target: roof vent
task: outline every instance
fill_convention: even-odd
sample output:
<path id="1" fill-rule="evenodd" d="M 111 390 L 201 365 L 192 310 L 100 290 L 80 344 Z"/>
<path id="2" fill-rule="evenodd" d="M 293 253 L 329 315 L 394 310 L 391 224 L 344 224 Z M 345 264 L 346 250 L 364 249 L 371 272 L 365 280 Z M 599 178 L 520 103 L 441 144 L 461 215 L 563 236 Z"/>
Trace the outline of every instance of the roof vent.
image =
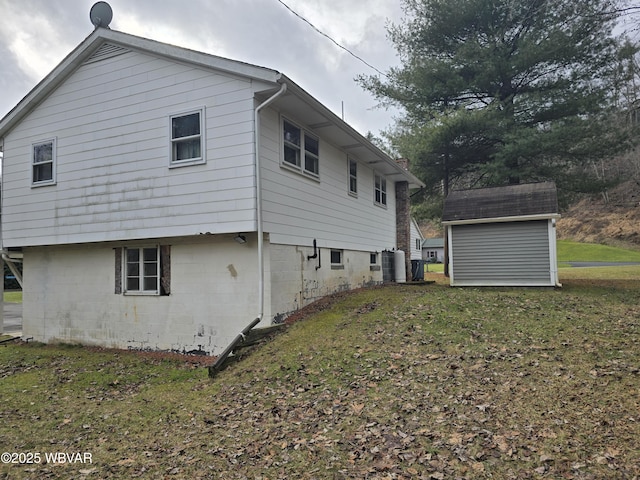
<path id="1" fill-rule="evenodd" d="M 97 49 L 84 63 L 85 64 L 93 63 L 127 53 L 131 51 L 127 48 L 109 43 L 105 43 Z"/>

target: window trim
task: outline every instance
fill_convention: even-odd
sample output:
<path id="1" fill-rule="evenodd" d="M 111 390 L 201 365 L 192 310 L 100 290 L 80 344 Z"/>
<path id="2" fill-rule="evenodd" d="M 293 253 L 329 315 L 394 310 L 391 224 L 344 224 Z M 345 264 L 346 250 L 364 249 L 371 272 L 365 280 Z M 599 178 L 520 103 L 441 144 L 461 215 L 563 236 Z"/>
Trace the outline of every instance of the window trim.
<path id="1" fill-rule="evenodd" d="M 358 177 L 357 179 L 358 171 L 358 163 L 355 159 L 348 157 L 347 166 L 348 187 L 348 191 L 349 195 L 356 197 L 358 196 Z M 351 167 L 353 164 L 355 167 L 355 174 L 352 174 Z M 354 188 L 352 188 L 352 181 L 353 179 Z"/>
<path id="2" fill-rule="evenodd" d="M 122 271 L 122 292 L 124 295 L 135 296 L 161 296 L 161 249 L 160 245 L 142 245 L 140 246 L 136 246 L 124 247 L 122 250 L 122 262 L 123 266 Z M 142 289 L 136 290 L 129 290 L 127 281 L 128 277 L 128 269 L 127 252 L 130 250 L 138 250 L 141 256 L 138 259 L 142 258 L 142 262 L 137 263 L 144 265 L 144 249 L 149 249 L 154 247 L 156 251 L 156 290 L 146 290 Z M 144 282 L 145 276 L 142 267 L 139 271 L 142 275 L 139 276 L 139 280 L 144 288 Z"/>
<path id="3" fill-rule="evenodd" d="M 31 158 L 30 164 L 31 166 L 31 187 L 37 187 L 55 185 L 57 182 L 57 137 L 47 139 L 32 143 L 30 152 Z M 52 146 L 52 157 L 51 162 L 52 168 L 51 179 L 46 180 L 36 181 L 34 177 L 34 167 L 45 163 L 47 162 L 35 162 L 35 148 L 50 143 Z"/>
<path id="4" fill-rule="evenodd" d="M 374 204 L 383 208 L 387 208 L 387 200 L 388 194 L 386 186 L 386 178 L 382 175 L 374 172 Z M 379 189 L 377 179 L 380 179 L 380 187 Z M 380 201 L 377 200 L 378 194 L 379 192 Z"/>
<path id="5" fill-rule="evenodd" d="M 281 116 L 280 127 L 280 144 L 281 148 L 280 163 L 281 167 L 289 169 L 295 172 L 316 180 L 320 180 L 320 173 L 321 141 L 319 136 L 304 128 L 299 124 L 284 116 Z M 300 131 L 299 139 L 300 143 L 299 145 L 289 142 L 291 146 L 299 150 L 297 157 L 297 164 L 285 161 L 285 149 L 287 140 L 285 138 L 285 122 L 289 124 Z M 309 151 L 305 148 L 306 137 L 309 137 L 317 142 L 318 146 L 318 153 L 316 154 Z M 317 172 L 306 169 L 306 158 L 307 154 L 311 155 L 315 160 L 317 167 Z"/>
<path id="6" fill-rule="evenodd" d="M 168 123 L 169 129 L 168 135 L 169 139 L 169 168 L 177 168 L 185 166 L 206 164 L 206 117 L 205 113 L 206 109 L 203 105 L 202 107 L 192 109 L 170 114 Z M 180 137 L 177 139 L 173 139 L 173 120 L 176 118 L 189 116 L 196 113 L 199 113 L 199 121 L 200 131 L 199 135 L 195 135 L 188 137 Z M 177 142 L 181 140 L 188 139 L 197 138 L 198 136 L 200 140 L 200 157 L 196 157 L 183 160 L 174 160 L 174 147 Z"/>

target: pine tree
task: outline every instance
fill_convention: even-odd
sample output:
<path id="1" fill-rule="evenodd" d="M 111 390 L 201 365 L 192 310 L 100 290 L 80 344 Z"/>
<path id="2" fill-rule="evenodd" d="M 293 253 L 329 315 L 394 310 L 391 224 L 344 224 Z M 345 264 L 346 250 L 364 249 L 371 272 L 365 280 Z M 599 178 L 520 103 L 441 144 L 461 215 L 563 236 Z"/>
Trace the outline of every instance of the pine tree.
<path id="1" fill-rule="evenodd" d="M 615 0 L 403 0 L 407 22 L 389 28 L 389 35 L 399 54 L 402 65 L 389 71 L 386 78 L 359 76 L 361 85 L 373 93 L 381 102 L 400 106 L 406 113 L 389 135 L 401 155 L 411 157 L 417 172 L 429 186 L 444 187 L 444 193 L 463 178 L 467 184 L 492 185 L 552 179 L 565 188 L 578 189 L 587 187 L 585 182 L 577 182 L 575 174 L 586 163 L 612 154 L 628 146 L 628 131 L 609 119 L 615 111 L 616 72 L 619 66 L 622 42 L 612 34 L 620 11 Z"/>

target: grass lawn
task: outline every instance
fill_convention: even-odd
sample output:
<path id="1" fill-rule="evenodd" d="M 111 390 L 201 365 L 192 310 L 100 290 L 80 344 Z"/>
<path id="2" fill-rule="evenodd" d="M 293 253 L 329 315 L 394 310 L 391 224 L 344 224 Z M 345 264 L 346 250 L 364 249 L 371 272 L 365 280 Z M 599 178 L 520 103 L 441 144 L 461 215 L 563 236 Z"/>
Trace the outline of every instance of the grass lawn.
<path id="1" fill-rule="evenodd" d="M 623 249 L 604 245 L 581 243 L 563 240 L 558 240 L 557 245 L 558 262 L 565 262 L 573 261 L 580 262 L 640 262 L 640 251 Z"/>
<path id="2" fill-rule="evenodd" d="M 22 291 L 5 291 L 4 294 L 4 300 L 5 302 L 14 303 L 22 303 Z"/>
<path id="3" fill-rule="evenodd" d="M 75 347 L 14 344 L 0 346 L 0 444 L 5 452 L 41 453 L 40 464 L 0 464 L 0 478 L 192 478 L 411 479 L 638 478 L 640 468 L 640 279 L 612 280 L 565 278 L 563 289 L 447 288 L 441 274 L 428 274 L 438 282 L 427 286 L 404 285 L 362 290 L 348 294 L 291 326 L 268 343 L 254 348 L 211 381 L 205 369 L 182 361 L 126 352 L 99 351 Z M 92 463 L 44 463 L 45 453 L 90 453 Z"/>

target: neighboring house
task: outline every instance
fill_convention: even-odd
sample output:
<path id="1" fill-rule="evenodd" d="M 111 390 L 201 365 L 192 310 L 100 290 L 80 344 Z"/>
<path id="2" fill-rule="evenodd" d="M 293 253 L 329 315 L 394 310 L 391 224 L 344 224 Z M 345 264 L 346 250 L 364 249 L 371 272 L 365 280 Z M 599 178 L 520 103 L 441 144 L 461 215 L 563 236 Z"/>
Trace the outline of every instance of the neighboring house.
<path id="1" fill-rule="evenodd" d="M 445 200 L 443 218 L 448 243 L 450 284 L 454 286 L 560 286 L 558 279 L 555 222 L 559 218 L 556 186 L 551 182 L 459 191 L 451 192 Z"/>
<path id="2" fill-rule="evenodd" d="M 437 238 L 433 238 L 425 239 L 422 243 L 422 258 L 432 263 L 444 263 L 444 239 L 441 237 Z"/>
<path id="3" fill-rule="evenodd" d="M 382 282 L 381 252 L 409 248 L 409 188 L 422 186 L 420 181 L 288 78 L 276 71 L 169 45 L 98 27 L 0 122 L 3 160 L 2 219 L 3 248 L 23 255 L 23 335 L 38 341 L 63 341 L 114 347 L 219 353 L 252 319 L 261 318 L 261 327 L 283 320 L 289 313 L 328 293 Z"/>
<path id="4" fill-rule="evenodd" d="M 411 239 L 410 243 L 411 245 L 410 260 L 422 260 L 422 242 L 424 241 L 424 237 L 417 224 L 415 219 L 411 218 Z"/>

